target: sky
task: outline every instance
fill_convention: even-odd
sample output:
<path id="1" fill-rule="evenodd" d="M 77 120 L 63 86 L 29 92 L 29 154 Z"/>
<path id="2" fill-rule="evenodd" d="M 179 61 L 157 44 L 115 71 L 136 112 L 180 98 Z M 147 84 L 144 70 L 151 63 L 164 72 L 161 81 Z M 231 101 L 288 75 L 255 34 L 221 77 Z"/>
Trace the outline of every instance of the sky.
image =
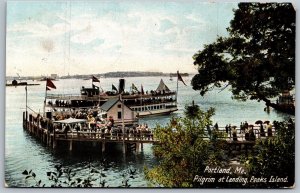
<path id="1" fill-rule="evenodd" d="M 193 55 L 207 44 L 214 42 L 218 36 L 228 36 L 226 29 L 233 17 L 233 9 L 237 9 L 237 3 L 223 3 L 203 2 L 191 0 L 185 1 L 149 1 L 124 1 L 120 0 L 110 1 L 7 1 L 6 66 L 6 76 L 14 76 L 18 75 L 25 76 L 33 75 L 35 76 L 55 74 L 61 75 L 94 74 L 117 71 L 141 71 L 176 72 L 177 70 L 181 72 L 196 73 L 196 68 L 193 64 Z"/>

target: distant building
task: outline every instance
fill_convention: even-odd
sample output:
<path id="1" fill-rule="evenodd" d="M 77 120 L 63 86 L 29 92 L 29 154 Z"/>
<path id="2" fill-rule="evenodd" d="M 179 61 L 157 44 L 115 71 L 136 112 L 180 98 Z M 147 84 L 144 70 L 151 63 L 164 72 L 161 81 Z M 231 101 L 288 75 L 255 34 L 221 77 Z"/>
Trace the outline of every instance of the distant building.
<path id="1" fill-rule="evenodd" d="M 50 78 L 55 80 L 56 78 L 57 80 L 58 76 L 57 74 L 52 74 L 51 73 Z"/>

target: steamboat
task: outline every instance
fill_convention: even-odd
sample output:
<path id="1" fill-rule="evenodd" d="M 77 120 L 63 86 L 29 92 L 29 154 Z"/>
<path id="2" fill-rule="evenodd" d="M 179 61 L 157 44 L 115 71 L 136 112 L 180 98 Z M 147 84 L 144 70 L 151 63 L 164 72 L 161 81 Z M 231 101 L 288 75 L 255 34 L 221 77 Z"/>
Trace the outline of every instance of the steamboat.
<path id="1" fill-rule="evenodd" d="M 169 114 L 178 110 L 177 105 L 178 84 L 178 80 L 184 82 L 178 73 L 177 87 L 177 91 L 171 91 L 161 78 L 156 90 L 153 90 L 144 92 L 143 85 L 139 91 L 133 83 L 130 91 L 125 91 L 125 79 L 119 79 L 119 84 L 118 89 L 112 84 L 112 91 L 105 91 L 93 84 L 93 82 L 100 82 L 94 75 L 92 78 L 92 87 L 89 88 L 85 87 L 81 87 L 80 94 L 76 95 L 60 94 L 51 94 L 47 93 L 48 86 L 47 85 L 44 108 L 44 112 L 48 114 L 48 116 L 57 116 L 61 112 L 81 110 L 97 111 L 98 114 L 101 114 L 102 118 L 112 117 L 115 121 L 116 124 L 122 124 L 123 121 L 126 124 L 132 124 L 136 122 L 139 117 L 153 116 L 158 115 L 164 115 Z M 124 119 L 122 119 L 123 113 L 124 115 Z"/>

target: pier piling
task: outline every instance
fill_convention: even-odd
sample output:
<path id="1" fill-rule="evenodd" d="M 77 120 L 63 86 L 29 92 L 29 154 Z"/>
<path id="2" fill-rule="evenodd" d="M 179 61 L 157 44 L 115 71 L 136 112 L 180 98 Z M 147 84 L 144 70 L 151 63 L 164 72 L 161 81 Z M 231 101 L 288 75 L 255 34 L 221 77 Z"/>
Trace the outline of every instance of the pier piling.
<path id="1" fill-rule="evenodd" d="M 105 142 L 102 142 L 102 153 L 106 152 L 105 151 L 105 144 L 106 146 Z"/>
<path id="2" fill-rule="evenodd" d="M 69 143 L 69 151 L 72 151 L 73 147 L 73 140 L 70 140 Z"/>
<path id="3" fill-rule="evenodd" d="M 139 153 L 140 143 L 137 142 L 136 145 L 136 153 Z"/>

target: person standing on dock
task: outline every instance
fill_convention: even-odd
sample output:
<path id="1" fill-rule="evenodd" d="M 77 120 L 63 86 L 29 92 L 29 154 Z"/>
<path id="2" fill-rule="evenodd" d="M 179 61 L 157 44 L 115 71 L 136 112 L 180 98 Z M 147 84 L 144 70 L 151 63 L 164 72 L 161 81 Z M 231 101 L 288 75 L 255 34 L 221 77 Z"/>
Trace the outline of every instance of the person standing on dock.
<path id="1" fill-rule="evenodd" d="M 240 135 L 242 132 L 245 133 L 245 128 L 243 123 L 241 121 L 240 126 Z"/>
<path id="2" fill-rule="evenodd" d="M 249 132 L 249 140 L 251 141 L 255 141 L 256 139 L 256 137 L 254 133 L 253 125 L 250 125 L 251 128 Z"/>
<path id="3" fill-rule="evenodd" d="M 70 126 L 67 124 L 65 127 L 64 131 L 65 135 L 66 140 L 67 139 L 68 133 L 69 129 L 70 131 Z"/>
<path id="4" fill-rule="evenodd" d="M 250 137 L 249 136 L 249 132 L 248 128 L 244 127 L 245 129 L 245 140 L 248 141 L 249 141 Z"/>
<path id="5" fill-rule="evenodd" d="M 233 126 L 232 132 L 233 140 L 234 141 L 238 141 L 237 136 L 236 126 Z"/>
<path id="6" fill-rule="evenodd" d="M 231 124 L 229 124 L 228 129 L 230 140 L 232 137 L 232 133 Z"/>
<path id="7" fill-rule="evenodd" d="M 79 138 L 79 133 L 78 133 L 80 129 L 79 123 L 77 123 L 75 127 L 76 133 L 77 131 L 77 135 Z"/>
<path id="8" fill-rule="evenodd" d="M 206 126 L 208 134 L 210 141 L 212 138 L 212 132 L 209 124 Z"/>
<path id="9" fill-rule="evenodd" d="M 267 125 L 267 129 L 268 137 L 272 137 L 272 126 L 268 121 Z"/>
<path id="10" fill-rule="evenodd" d="M 228 125 L 226 125 L 225 128 L 225 130 L 228 136 Z"/>
<path id="11" fill-rule="evenodd" d="M 260 126 L 260 135 L 261 137 L 265 137 L 265 132 L 264 127 L 261 121 Z"/>
<path id="12" fill-rule="evenodd" d="M 215 130 L 217 130 L 218 132 L 219 127 L 217 121 L 216 124 L 214 126 Z"/>
<path id="13" fill-rule="evenodd" d="M 247 121 L 245 121 L 244 126 L 245 129 L 248 129 L 249 125 L 248 125 Z"/>

